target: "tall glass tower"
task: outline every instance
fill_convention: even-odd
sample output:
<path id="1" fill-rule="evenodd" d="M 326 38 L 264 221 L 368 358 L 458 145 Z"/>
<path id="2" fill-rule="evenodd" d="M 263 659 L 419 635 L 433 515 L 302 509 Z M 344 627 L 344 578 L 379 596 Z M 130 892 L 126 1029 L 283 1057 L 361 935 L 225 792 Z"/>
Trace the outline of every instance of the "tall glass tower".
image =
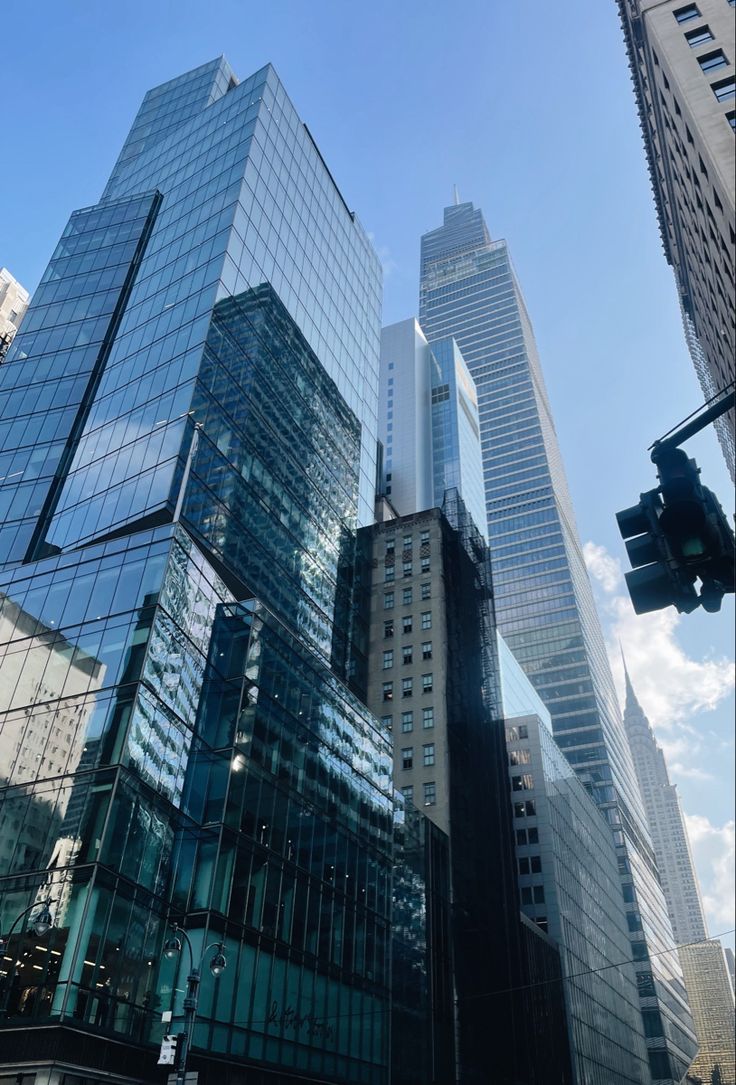
<path id="1" fill-rule="evenodd" d="M 389 1075 L 389 947 L 393 813 L 390 745 L 376 721 L 345 685 L 348 569 L 356 526 L 370 518 L 373 500 L 381 289 L 380 263 L 270 65 L 240 83 L 222 57 L 148 92 L 98 205 L 73 212 L 0 371 L 0 930 L 8 939 L 0 964 L 0 1076 L 90 1081 L 154 1082 L 163 1011 L 173 1012 L 172 1033 L 180 1032 L 188 962 L 161 957 L 170 921 L 187 929 L 196 962 L 210 943 L 221 943 L 228 965 L 218 980 L 204 972 L 193 1042 L 195 1065 L 209 1081 L 233 1080 L 229 1068 L 257 1065 L 259 1082 L 291 1080 L 384 1085 Z M 53 929 L 36 930 L 37 909 L 51 898 Z"/>
<path id="2" fill-rule="evenodd" d="M 723 948 L 717 939 L 709 939 L 705 914 L 684 816 L 676 786 L 671 784 L 663 751 L 657 742 L 654 732 L 635 694 L 628 672 L 625 667 L 626 693 L 624 720 L 633 756 L 675 938 L 680 949 L 679 956 L 695 1026 L 699 1049 L 690 1074 L 707 1082 L 717 1079 L 716 1066 L 724 1084 L 736 1081 L 736 1064 L 733 991 L 730 984 Z"/>
<path id="3" fill-rule="evenodd" d="M 614 833 L 645 1025 L 653 1082 L 679 1084 L 697 1050 L 677 955 L 664 952 L 674 945 L 670 923 L 582 552 L 531 325 L 505 242 L 492 240 L 480 210 L 467 202 L 445 208 L 443 225 L 421 237 L 420 321 L 429 342 L 454 336 L 477 386 L 488 530 L 494 573 L 494 590 L 499 629 L 549 709 L 557 742 L 600 806 Z"/>

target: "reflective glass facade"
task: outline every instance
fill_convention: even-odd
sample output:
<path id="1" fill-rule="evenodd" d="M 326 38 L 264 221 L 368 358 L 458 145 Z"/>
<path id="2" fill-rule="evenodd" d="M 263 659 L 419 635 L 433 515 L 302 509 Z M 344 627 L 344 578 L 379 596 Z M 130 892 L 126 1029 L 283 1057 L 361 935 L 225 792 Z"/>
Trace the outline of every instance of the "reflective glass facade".
<path id="1" fill-rule="evenodd" d="M 184 531 L 165 528 L 20 569 L 4 585 L 2 687 L 12 690 L 0 733 L 11 770 L 2 782 L 2 929 L 32 899 L 53 896 L 57 923 L 47 941 L 19 932 L 9 947 L 20 963 L 7 975 L 9 1018 L 15 1022 L 73 1021 L 142 1042 L 160 1036 L 159 1008 L 180 1009 L 184 976 L 160 956 L 167 915 L 186 916 L 195 947 L 222 936 L 229 965 L 221 981 L 203 989 L 194 1045 L 231 1055 L 330 1076 L 338 1081 L 382 1082 L 388 1055 L 388 947 L 393 809 L 389 745 L 362 704 L 259 603 L 229 604 L 230 594 Z"/>
<path id="2" fill-rule="evenodd" d="M 82 1049 L 89 1083 L 110 1072 L 127 1081 L 154 1081 L 162 1011 L 171 1009 L 179 1032 L 188 961 L 161 959 L 167 925 L 173 918 L 187 928 L 197 956 L 212 940 L 222 941 L 228 965 L 219 979 L 203 976 L 192 1057 L 203 1085 L 242 1080 L 243 1066 L 258 1066 L 259 1081 L 313 1080 L 384 1085 L 389 1075 L 391 911 L 395 810 L 388 739 L 346 684 L 351 572 L 356 525 L 371 515 L 374 480 L 380 285 L 379 262 L 270 66 L 240 84 L 222 58 L 148 92 L 99 205 L 73 214 L 0 373 L 3 528 L 0 543 L 0 933 L 34 902 L 53 898 L 54 928 L 41 939 L 21 920 L 0 967 L 0 993 L 9 1024 L 0 1044 L 0 1070 L 41 1063 L 66 1070 Z"/>
<path id="3" fill-rule="evenodd" d="M 584 1085 L 647 1085 L 650 1077 L 642 1017 L 639 1011 L 636 977 L 630 958 L 629 934 L 615 848 L 607 823 L 553 739 L 550 717 L 512 653 L 499 636 L 499 656 L 503 697 L 520 905 L 525 914 L 552 937 L 560 948 L 574 1082 Z"/>
<path id="4" fill-rule="evenodd" d="M 446 490 L 456 489 L 461 495 L 469 514 L 481 533 L 485 533 L 485 506 L 477 396 L 475 386 L 456 343 L 451 339 L 437 341 L 432 344 L 430 389 L 432 448 L 432 472 L 435 506 L 441 507 Z"/>
<path id="5" fill-rule="evenodd" d="M 399 801 L 397 805 L 396 843 L 393 885 L 392 938 L 392 1085 L 408 1085 L 454 1081 L 454 1026 L 451 957 L 451 924 L 449 844 L 447 835 L 409 802 Z"/>
<path id="6" fill-rule="evenodd" d="M 439 1079 L 486 1085 L 491 1065 L 494 1085 L 547 1085 L 551 1081 L 565 1085 L 571 1081 L 558 948 L 538 930 L 520 923 L 506 769 L 506 757 L 488 549 L 456 491 L 448 491 L 442 507 L 384 522 L 362 532 L 372 540 L 369 558 L 372 573 L 368 662 L 368 704 L 393 740 L 394 781 L 409 808 L 412 804 L 448 835 L 453 983 L 457 1078 Z"/>
<path id="7" fill-rule="evenodd" d="M 163 198 L 106 359 L 93 402 L 86 411 L 45 541 L 59 547 L 101 536 L 144 516 L 153 516 L 173 502 L 176 468 L 186 455 L 185 426 L 215 301 L 270 283 L 361 425 L 360 518 L 367 523 L 371 516 L 374 485 L 381 276 L 378 260 L 358 222 L 346 206 L 313 141 L 270 65 L 238 85 L 222 58 L 149 92 L 105 191 L 104 208 L 111 201 L 157 190 Z M 11 359 L 26 349 L 22 342 L 11 349 Z M 67 314 L 53 313 L 56 324 L 67 323 Z M 102 258 L 87 253 L 89 263 Z"/>
<path id="8" fill-rule="evenodd" d="M 654 999 L 662 1011 L 663 1031 L 650 1044 L 653 1081 L 679 1082 L 696 1050 L 681 975 L 671 956 L 660 952 L 672 946 L 672 935 L 629 750 L 581 549 L 531 325 L 504 241 L 492 241 L 480 211 L 468 202 L 445 209 L 443 226 L 423 236 L 421 255 L 420 322 L 429 342 L 454 336 L 477 386 L 489 539 L 493 561 L 495 602 L 499 629 L 550 711 L 557 741 L 604 811 L 615 837 L 624 881 L 636 885 L 635 900 L 629 904 L 633 951 L 641 961 L 642 1009 Z"/>

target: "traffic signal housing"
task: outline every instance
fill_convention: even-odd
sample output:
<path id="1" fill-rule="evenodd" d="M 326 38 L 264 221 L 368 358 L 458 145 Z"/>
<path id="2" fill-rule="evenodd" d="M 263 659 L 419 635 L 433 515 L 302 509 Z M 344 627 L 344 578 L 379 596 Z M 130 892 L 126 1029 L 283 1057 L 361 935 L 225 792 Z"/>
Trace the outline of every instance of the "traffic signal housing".
<path id="1" fill-rule="evenodd" d="M 710 612 L 719 611 L 723 595 L 734 590 L 734 536 L 727 519 L 715 495 L 700 483 L 700 472 L 695 462 L 680 448 L 656 447 L 651 456 L 658 468 L 659 487 L 640 495 L 639 504 L 616 514 L 619 528 L 624 539 L 633 571 L 626 574 L 627 587 L 636 613 L 642 614 L 674 605 L 678 611 L 688 613 L 701 605 Z M 700 593 L 695 589 L 698 579 L 701 583 Z"/>

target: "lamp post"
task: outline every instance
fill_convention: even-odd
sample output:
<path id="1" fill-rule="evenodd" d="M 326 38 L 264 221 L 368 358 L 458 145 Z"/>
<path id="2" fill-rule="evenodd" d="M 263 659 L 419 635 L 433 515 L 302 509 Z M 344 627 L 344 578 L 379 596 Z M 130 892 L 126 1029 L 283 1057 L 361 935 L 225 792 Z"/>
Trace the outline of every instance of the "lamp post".
<path id="1" fill-rule="evenodd" d="M 222 951 L 224 943 L 220 941 L 214 942 L 204 948 L 198 964 L 195 968 L 193 950 L 187 931 L 173 923 L 171 936 L 164 945 L 163 954 L 167 959 L 174 960 L 182 950 L 182 936 L 188 949 L 190 969 L 187 979 L 187 991 L 183 1002 L 184 1014 L 184 1030 L 178 1050 L 176 1073 L 176 1085 L 185 1085 L 187 1060 L 192 1040 L 197 1011 L 199 987 L 201 980 L 201 970 L 205 955 L 212 949 L 216 949 L 209 963 L 210 972 L 217 980 L 226 967 L 226 959 Z"/>
<path id="2" fill-rule="evenodd" d="M 50 909 L 51 904 L 56 902 L 49 897 L 41 906 L 41 910 L 30 925 L 37 937 L 43 937 L 53 926 L 53 916 Z M 0 957 L 4 956 L 9 945 L 9 941 L 19 922 L 37 906 L 39 902 L 35 900 L 30 906 L 19 913 L 5 936 L 0 936 Z M 6 1014 L 10 993 L 10 983 L 6 983 L 0 1004 L 0 1012 Z"/>

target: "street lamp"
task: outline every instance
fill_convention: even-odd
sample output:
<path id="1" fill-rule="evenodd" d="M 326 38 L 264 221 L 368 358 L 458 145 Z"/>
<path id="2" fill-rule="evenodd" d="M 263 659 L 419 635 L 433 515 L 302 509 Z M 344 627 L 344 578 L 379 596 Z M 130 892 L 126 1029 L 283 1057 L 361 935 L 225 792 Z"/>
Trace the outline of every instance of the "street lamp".
<path id="1" fill-rule="evenodd" d="M 192 1040 L 197 1010 L 199 985 L 201 981 L 201 970 L 205 955 L 213 948 L 215 951 L 209 962 L 209 969 L 215 979 L 219 978 L 228 963 L 223 953 L 224 943 L 220 941 L 214 942 L 204 948 L 198 964 L 195 968 L 192 945 L 187 932 L 177 925 L 172 924 L 172 935 L 164 942 L 163 955 L 170 960 L 177 959 L 183 947 L 182 937 L 188 949 L 190 969 L 187 979 L 187 989 L 183 1004 L 185 1025 L 178 1051 L 178 1064 L 176 1070 L 176 1085 L 185 1085 L 187 1059 Z"/>
<path id="2" fill-rule="evenodd" d="M 43 937 L 53 926 L 53 917 L 50 907 L 55 901 L 49 897 L 41 906 L 41 910 L 31 922 L 29 926 L 38 937 Z M 0 957 L 4 956 L 9 946 L 10 939 L 19 922 L 37 906 L 38 902 L 34 901 L 29 907 L 19 913 L 5 936 L 0 936 Z M 0 1006 L 0 1010 L 5 1014 L 10 993 L 10 984 L 6 983 Z"/>

